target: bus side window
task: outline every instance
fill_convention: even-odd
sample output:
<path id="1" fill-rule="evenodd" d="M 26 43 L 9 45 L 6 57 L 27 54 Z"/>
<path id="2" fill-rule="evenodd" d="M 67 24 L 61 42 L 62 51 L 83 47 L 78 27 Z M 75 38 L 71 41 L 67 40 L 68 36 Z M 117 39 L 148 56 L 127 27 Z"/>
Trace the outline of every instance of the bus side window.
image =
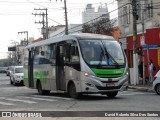
<path id="1" fill-rule="evenodd" d="M 79 54 L 78 47 L 75 41 L 71 46 L 70 49 L 70 56 L 71 60 L 70 63 L 71 61 L 71 66 L 77 70 L 80 71 L 80 61 Z"/>
<path id="2" fill-rule="evenodd" d="M 51 62 L 49 58 L 50 51 L 50 47 L 48 46 L 44 46 L 40 47 L 36 47 L 34 51 L 34 63 L 35 65 L 42 64 L 51 64 Z"/>
<path id="3" fill-rule="evenodd" d="M 36 47 L 33 52 L 34 58 L 33 59 L 33 63 L 34 65 L 38 65 L 39 63 L 38 54 L 39 56 L 39 47 Z"/>
<path id="4" fill-rule="evenodd" d="M 51 50 L 50 55 L 50 60 L 52 64 L 55 64 L 56 62 L 56 44 L 51 44 L 50 47 L 50 52 Z"/>
<path id="5" fill-rule="evenodd" d="M 72 63 L 77 62 L 79 62 L 79 60 L 78 47 L 76 46 L 71 46 L 71 61 Z"/>
<path id="6" fill-rule="evenodd" d="M 70 50 L 72 41 L 68 41 L 70 42 L 63 42 L 63 44 L 60 48 L 60 55 L 63 60 L 64 64 L 65 65 L 70 66 Z"/>

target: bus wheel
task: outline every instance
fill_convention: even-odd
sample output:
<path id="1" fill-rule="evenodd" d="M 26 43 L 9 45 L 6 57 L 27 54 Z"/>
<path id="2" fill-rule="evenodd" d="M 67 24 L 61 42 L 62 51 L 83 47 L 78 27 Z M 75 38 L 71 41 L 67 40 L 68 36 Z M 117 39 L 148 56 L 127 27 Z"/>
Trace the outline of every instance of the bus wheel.
<path id="1" fill-rule="evenodd" d="M 41 95 L 45 94 L 44 93 L 44 89 L 43 91 L 42 88 L 41 82 L 38 82 L 37 87 L 38 93 Z"/>
<path id="2" fill-rule="evenodd" d="M 14 84 L 13 83 L 11 79 L 11 76 L 10 78 L 10 84 Z"/>
<path id="3" fill-rule="evenodd" d="M 46 95 L 50 94 L 50 90 L 42 90 L 42 87 L 41 82 L 38 82 L 37 85 L 37 89 L 39 94 L 42 95 Z"/>
<path id="4" fill-rule="evenodd" d="M 73 98 L 77 99 L 79 97 L 79 93 L 76 92 L 76 88 L 74 84 L 75 83 L 71 83 L 69 87 L 69 88 L 68 92 L 70 97 Z"/>
<path id="5" fill-rule="evenodd" d="M 13 85 L 16 86 L 17 84 L 14 78 L 13 80 Z"/>
<path id="6" fill-rule="evenodd" d="M 50 94 L 50 90 L 43 90 L 45 95 L 49 95 Z"/>
<path id="7" fill-rule="evenodd" d="M 114 91 L 116 92 L 109 92 L 105 94 L 110 98 L 114 98 L 118 93 L 118 91 Z"/>

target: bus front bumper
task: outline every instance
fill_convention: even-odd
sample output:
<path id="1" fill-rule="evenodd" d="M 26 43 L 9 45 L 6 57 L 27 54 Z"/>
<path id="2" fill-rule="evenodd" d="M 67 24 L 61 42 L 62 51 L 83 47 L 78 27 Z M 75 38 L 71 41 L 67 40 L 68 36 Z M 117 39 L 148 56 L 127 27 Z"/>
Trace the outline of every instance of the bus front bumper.
<path id="1" fill-rule="evenodd" d="M 127 90 L 128 86 L 128 76 L 125 76 L 123 77 L 118 78 L 112 80 L 114 81 L 110 81 L 107 79 L 101 78 L 103 79 L 99 78 L 100 79 L 89 77 L 88 78 L 86 81 L 82 81 L 82 91 L 80 92 L 87 93 L 102 93 L 109 92 L 118 91 L 122 91 Z"/>

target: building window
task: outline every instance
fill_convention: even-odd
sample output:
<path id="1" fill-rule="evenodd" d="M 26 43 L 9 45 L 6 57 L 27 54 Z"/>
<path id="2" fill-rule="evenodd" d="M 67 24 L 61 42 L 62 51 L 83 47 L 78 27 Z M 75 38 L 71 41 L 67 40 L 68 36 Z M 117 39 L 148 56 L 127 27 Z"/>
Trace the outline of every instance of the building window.
<path id="1" fill-rule="evenodd" d="M 121 24 L 122 25 L 123 25 L 123 21 L 122 10 L 119 10 L 119 14 L 118 12 L 119 16 L 119 20 Z"/>
<path id="2" fill-rule="evenodd" d="M 123 6 L 123 13 L 122 18 L 123 20 L 122 19 L 123 25 L 126 25 L 130 23 L 130 7 L 129 6 L 125 6 L 124 8 Z"/>

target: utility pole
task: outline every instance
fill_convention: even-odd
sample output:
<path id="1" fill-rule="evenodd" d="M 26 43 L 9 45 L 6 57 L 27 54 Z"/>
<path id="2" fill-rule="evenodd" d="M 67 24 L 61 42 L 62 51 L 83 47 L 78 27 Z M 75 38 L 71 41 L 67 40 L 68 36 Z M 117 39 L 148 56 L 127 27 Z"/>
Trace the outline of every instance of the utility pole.
<path id="1" fill-rule="evenodd" d="M 64 4 L 65 16 L 65 27 L 66 25 L 65 30 L 65 34 L 68 35 L 68 24 L 67 13 L 67 9 L 66 0 L 64 0 Z M 50 1 L 51 1 L 52 0 L 50 0 Z M 56 0 L 56 1 L 57 1 L 58 0 Z M 61 1 L 62 1 L 63 0 L 61 0 Z"/>
<path id="2" fill-rule="evenodd" d="M 143 32 L 142 36 L 144 41 L 144 45 L 145 45 L 145 41 L 144 28 L 144 16 L 145 10 L 143 8 L 142 17 L 142 32 Z M 145 85 L 145 65 L 144 54 L 144 50 L 142 49 L 143 50 L 142 54 L 143 62 L 143 77 L 142 75 L 143 79 L 143 85 Z"/>
<path id="3" fill-rule="evenodd" d="M 37 15 L 42 16 L 42 21 L 36 22 L 34 23 L 42 24 L 43 28 L 42 26 L 42 31 L 43 37 L 44 39 L 48 39 L 48 33 L 49 35 L 48 30 L 48 15 L 47 10 L 49 9 L 45 8 L 47 9 L 33 9 L 36 10 L 41 10 L 42 12 L 42 10 L 46 12 L 44 13 L 45 12 L 41 13 L 37 14 L 38 13 L 34 14 L 32 14 L 36 16 Z"/>
<path id="4" fill-rule="evenodd" d="M 138 84 L 139 80 L 138 77 L 139 79 L 138 75 L 139 77 L 138 70 L 137 55 L 137 25 L 136 21 L 138 16 L 137 13 L 137 6 L 136 8 L 137 4 L 136 6 L 137 1 L 136 0 L 132 0 L 132 7 L 133 13 L 132 11 L 133 15 L 133 61 L 134 75 L 134 85 Z"/>
<path id="5" fill-rule="evenodd" d="M 142 29 L 143 35 L 141 36 L 144 36 L 143 38 L 144 40 L 144 44 L 147 48 L 147 58 L 148 59 L 144 59 L 144 49 L 143 52 L 143 57 L 142 55 L 143 59 L 143 85 L 145 85 L 145 60 L 147 61 L 147 66 L 149 66 L 149 61 L 148 63 L 149 59 L 149 48 L 148 44 L 145 43 L 145 35 L 144 33 L 145 29 L 145 23 L 144 25 L 145 21 L 145 17 L 144 17 L 146 10 L 147 9 L 143 8 L 142 17 Z M 148 71 L 149 73 L 149 68 Z"/>
<path id="6" fill-rule="evenodd" d="M 67 12 L 66 0 L 64 0 L 64 4 L 65 14 L 65 24 L 66 22 L 65 34 L 68 35 L 68 25 Z"/>
<path id="7" fill-rule="evenodd" d="M 18 34 L 26 34 L 26 38 L 27 42 L 26 42 L 28 46 L 28 41 L 29 43 L 28 38 L 28 31 L 20 31 L 22 32 L 18 32 Z"/>

